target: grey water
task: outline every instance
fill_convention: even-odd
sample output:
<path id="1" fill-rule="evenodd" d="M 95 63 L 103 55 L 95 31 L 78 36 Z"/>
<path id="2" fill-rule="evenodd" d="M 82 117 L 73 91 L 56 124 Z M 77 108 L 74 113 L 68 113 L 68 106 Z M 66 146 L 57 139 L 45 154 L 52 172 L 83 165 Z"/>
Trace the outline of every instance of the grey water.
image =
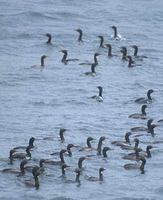
<path id="1" fill-rule="evenodd" d="M 9 149 L 19 145 L 26 145 L 31 136 L 35 137 L 36 149 L 32 151 L 32 157 L 37 161 L 41 158 L 59 159 L 49 154 L 64 148 L 69 143 L 85 146 L 85 140 L 89 135 L 96 139 L 92 146 L 96 147 L 99 137 L 104 136 L 108 138 L 103 145 L 113 148 L 108 153 L 108 158 L 104 159 L 100 156 L 96 156 L 84 161 L 85 174 L 92 176 L 97 176 L 99 167 L 105 167 L 104 182 L 89 182 L 81 175 L 81 185 L 65 183 L 60 177 L 61 171 L 59 167 L 46 166 L 45 174 L 40 177 L 40 190 L 25 187 L 24 180 L 32 178 L 31 174 L 27 173 L 24 177 L 17 177 L 11 174 L 0 174 L 0 199 L 6 200 L 11 199 L 45 199 L 50 200 L 81 199 L 142 200 L 155 200 L 162 199 L 163 193 L 163 143 L 157 143 L 152 151 L 152 159 L 147 159 L 145 174 L 141 174 L 139 170 L 127 171 L 122 166 L 129 162 L 122 159 L 126 152 L 117 147 L 110 145 L 113 140 L 123 140 L 125 133 L 135 126 L 146 126 L 146 120 L 139 120 L 129 119 L 128 115 L 140 111 L 140 106 L 134 102 L 135 99 L 146 95 L 146 91 L 151 88 L 155 91 L 152 95 L 154 99 L 152 103 L 148 105 L 147 112 L 148 117 L 156 121 L 163 118 L 163 42 L 163 0 L 94 0 L 90 1 L 62 0 L 18 0 L 12 1 L 0 0 L 0 134 L 0 169 L 12 167 L 19 168 L 19 161 L 15 161 L 13 166 L 8 164 Z M 129 69 L 126 62 L 121 62 L 120 46 L 127 46 L 130 55 L 134 53 L 130 46 L 134 44 L 139 45 L 139 55 L 148 56 L 141 61 L 139 66 Z M 98 52 L 102 55 L 98 56 L 99 64 L 96 69 L 97 77 L 88 77 L 84 75 L 91 67 L 78 65 L 81 61 L 92 61 L 94 52 Z M 144 150 L 146 145 L 158 141 L 163 141 L 163 126 L 158 126 L 155 130 L 155 137 L 148 136 L 140 137 L 140 145 Z M 118 57 L 108 58 L 106 50 L 99 48 L 99 40 L 98 35 L 103 35 L 106 43 L 112 43 L 113 51 Z M 66 161 L 74 170 L 77 166 L 78 157 L 85 155 L 74 148 L 72 158 L 66 157 Z M 61 63 L 62 49 L 67 49 L 71 58 L 78 58 L 80 62 L 71 62 L 66 65 Z M 97 86 L 101 85 L 104 90 L 103 94 L 104 100 L 101 104 L 90 98 L 98 92 Z M 116 41 L 111 39 L 113 25 L 118 26 L 118 31 L 122 36 L 122 40 Z M 44 70 L 29 67 L 40 63 L 40 58 L 43 54 L 47 55 Z M 60 127 L 66 128 L 65 141 L 62 145 L 57 139 Z M 77 40 L 78 34 L 74 29 L 81 28 L 84 33 L 83 39 L 84 43 L 79 44 Z M 51 33 L 53 37 L 53 46 L 46 45 L 46 33 Z M 69 179 L 75 179 L 75 173 L 71 170 L 66 172 Z M 42 139 L 49 136 L 54 136 L 54 140 L 50 141 Z"/>

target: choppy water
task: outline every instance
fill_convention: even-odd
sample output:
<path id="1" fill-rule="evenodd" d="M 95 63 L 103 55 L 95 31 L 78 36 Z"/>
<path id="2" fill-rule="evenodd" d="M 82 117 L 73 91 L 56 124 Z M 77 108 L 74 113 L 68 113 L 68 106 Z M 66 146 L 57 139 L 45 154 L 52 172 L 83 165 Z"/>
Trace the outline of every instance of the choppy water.
<path id="1" fill-rule="evenodd" d="M 157 0 L 123 0 L 115 0 L 90 1 L 62 0 L 12 1 L 0 0 L 0 111 L 0 150 L 0 168 L 10 167 L 7 162 L 9 149 L 18 145 L 26 144 L 31 136 L 35 136 L 37 149 L 33 151 L 33 158 L 50 157 L 49 152 L 56 151 L 70 143 L 85 145 L 85 141 L 88 136 L 92 136 L 97 139 L 101 136 L 108 136 L 105 146 L 111 146 L 111 141 L 123 139 L 124 133 L 134 126 L 146 126 L 146 121 L 128 119 L 128 115 L 139 111 L 140 106 L 134 103 L 135 98 L 143 96 L 150 87 L 155 90 L 153 103 L 147 106 L 148 116 L 157 120 L 163 117 L 163 66 L 162 36 L 163 24 L 163 1 Z M 95 176 L 99 167 L 103 166 L 107 169 L 104 174 L 105 179 L 102 184 L 89 182 L 81 176 L 81 186 L 77 188 L 76 184 L 65 184 L 59 177 L 61 173 L 59 167 L 49 167 L 40 179 L 40 190 L 26 188 L 22 180 L 30 178 L 28 173 L 25 178 L 18 178 L 14 175 L 0 174 L 0 199 L 46 199 L 50 200 L 59 199 L 116 199 L 151 200 L 162 199 L 163 193 L 163 176 L 162 172 L 163 162 L 163 144 L 157 144 L 152 158 L 147 160 L 146 172 L 143 176 L 139 171 L 125 171 L 123 165 L 128 162 L 121 159 L 125 152 L 113 146 L 107 159 L 97 157 L 84 162 L 86 169 L 86 174 Z M 108 59 L 106 51 L 99 49 L 99 34 L 103 35 L 106 41 L 112 43 L 114 53 L 119 53 L 119 47 L 137 44 L 140 48 L 140 54 L 149 57 L 143 60 L 142 65 L 131 69 L 127 68 L 127 64 L 121 62 L 120 58 Z M 81 62 L 92 59 L 94 52 L 101 53 L 96 77 L 85 77 L 84 72 L 89 71 L 89 67 L 79 65 L 75 63 L 64 65 L 60 62 L 62 55 L 59 51 L 64 48 L 68 49 L 70 57 L 79 58 Z M 57 136 L 60 126 L 68 129 L 65 135 L 66 141 L 63 145 L 56 140 L 52 141 L 43 141 L 43 137 L 52 135 Z M 156 137 L 141 137 L 140 145 L 144 148 L 146 144 L 157 140 L 163 140 L 162 126 L 156 128 Z M 100 103 L 88 98 L 96 93 L 99 85 L 104 87 L 104 102 Z M 46 61 L 46 66 L 44 70 L 33 69 L 29 66 L 39 63 L 42 53 L 50 56 Z M 112 25 L 116 25 L 120 33 L 126 40 L 114 41 L 110 39 Z M 75 168 L 81 154 L 73 148 L 73 158 L 66 158 L 66 162 Z M 80 44 L 76 41 L 78 34 L 74 31 L 77 27 L 83 29 L 85 43 Z M 52 34 L 54 46 L 47 46 L 45 42 L 47 38 L 43 35 L 48 32 Z M 71 172 L 66 172 L 72 180 L 76 176 Z M 17 167 L 20 162 L 15 162 L 13 168 Z M 130 47 L 128 52 L 132 53 Z M 93 145 L 97 145 L 97 140 Z"/>

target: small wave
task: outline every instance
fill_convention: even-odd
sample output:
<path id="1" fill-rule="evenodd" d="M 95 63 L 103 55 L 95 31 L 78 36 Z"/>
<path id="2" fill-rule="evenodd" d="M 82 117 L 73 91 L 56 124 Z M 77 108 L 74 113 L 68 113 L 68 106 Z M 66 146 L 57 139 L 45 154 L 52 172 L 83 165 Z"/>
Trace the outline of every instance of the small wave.
<path id="1" fill-rule="evenodd" d="M 117 198 L 113 200 L 156 200 L 152 198 L 141 198 L 140 196 L 140 198 L 126 197 L 120 197 L 122 198 Z"/>
<path id="2" fill-rule="evenodd" d="M 62 104 L 58 103 L 59 102 L 55 99 L 51 100 L 50 102 L 46 102 L 43 100 L 33 102 L 29 102 L 29 104 L 31 104 L 35 106 L 52 106 L 50 107 L 59 106 Z"/>
<path id="3" fill-rule="evenodd" d="M 50 199 L 51 200 L 74 200 L 74 199 L 67 197 L 57 197 Z"/>
<path id="4" fill-rule="evenodd" d="M 3 86 L 12 86 L 12 84 L 8 83 L 10 82 L 4 81 L 0 81 L 0 85 Z"/>
<path id="5" fill-rule="evenodd" d="M 16 17 L 15 18 L 19 17 L 20 19 L 20 17 L 23 18 L 25 17 L 32 18 L 32 20 L 35 18 L 41 19 L 40 18 L 54 19 L 53 20 L 58 18 L 50 15 L 51 14 L 46 14 L 41 12 L 33 11 L 27 11 L 29 12 L 24 12 L 12 13 L 5 15 L 7 14 L 1 14 L 0 16 L 3 17 L 14 17 L 12 18 Z"/>

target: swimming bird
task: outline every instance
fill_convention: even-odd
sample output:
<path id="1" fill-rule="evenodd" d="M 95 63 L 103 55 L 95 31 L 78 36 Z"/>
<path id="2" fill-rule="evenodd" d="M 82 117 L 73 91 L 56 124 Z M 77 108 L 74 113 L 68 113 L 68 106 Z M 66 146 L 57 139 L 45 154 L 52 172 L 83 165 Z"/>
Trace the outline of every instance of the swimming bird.
<path id="1" fill-rule="evenodd" d="M 75 30 L 79 33 L 78 42 L 83 42 L 83 31 L 81 29 L 77 29 Z"/>
<path id="2" fill-rule="evenodd" d="M 125 164 L 124 167 L 126 170 L 130 170 L 139 169 L 143 175 L 145 171 L 144 170 L 145 165 L 146 163 L 146 159 L 143 157 L 141 157 L 140 160 L 142 162 L 141 165 L 137 163 L 133 164 L 134 163 Z"/>
<path id="3" fill-rule="evenodd" d="M 67 153 L 67 150 L 63 149 L 60 151 L 60 156 L 59 154 L 60 160 L 54 161 L 56 160 L 44 159 L 44 163 L 47 164 L 56 165 L 60 165 L 63 166 L 61 165 L 65 163 L 64 156 L 63 156 L 66 151 Z"/>
<path id="4" fill-rule="evenodd" d="M 78 168 L 81 170 L 83 170 L 83 161 L 89 158 L 87 156 L 83 156 L 79 158 L 78 163 Z"/>
<path id="5" fill-rule="evenodd" d="M 104 43 L 104 37 L 100 35 L 96 37 L 100 38 L 100 46 L 98 47 L 105 48 Z"/>
<path id="6" fill-rule="evenodd" d="M 120 52 L 122 53 L 122 57 L 121 60 L 123 61 L 127 61 L 127 48 L 123 46 L 123 48 L 122 46 Z"/>
<path id="7" fill-rule="evenodd" d="M 133 133 L 138 132 L 144 131 L 149 132 L 151 131 L 150 128 L 152 124 L 153 120 L 154 119 L 149 119 L 147 122 L 147 127 L 134 127 L 130 129 Z"/>
<path id="8" fill-rule="evenodd" d="M 128 150 L 138 150 L 136 151 L 140 150 L 140 151 L 143 149 L 139 148 L 138 149 L 139 143 L 139 139 L 137 138 L 134 139 L 135 145 L 133 146 L 132 147 L 129 143 L 128 147 L 127 145 L 121 146 L 121 149 Z"/>
<path id="9" fill-rule="evenodd" d="M 27 187 L 36 187 L 34 188 L 38 189 L 40 185 L 39 182 L 38 176 L 40 175 L 39 167 L 35 166 L 32 170 L 33 177 L 34 179 L 34 183 L 33 180 L 25 180 L 24 183 Z"/>
<path id="10" fill-rule="evenodd" d="M 146 150 L 147 151 L 140 151 L 136 149 L 135 152 L 136 153 L 131 153 L 126 156 L 123 157 L 123 159 L 134 160 L 140 160 L 141 157 L 151 158 L 152 156 L 151 155 L 151 151 L 150 150 L 154 147 L 151 145 L 147 145 Z"/>
<path id="11" fill-rule="evenodd" d="M 46 42 L 48 45 L 52 45 L 52 41 L 51 43 L 52 39 L 52 35 L 50 33 L 46 33 L 47 38 L 48 36 L 48 41 Z"/>
<path id="12" fill-rule="evenodd" d="M 32 136 L 29 140 L 28 147 L 30 149 L 34 148 L 34 144 L 35 138 L 33 137 Z M 24 149 L 28 148 L 27 147 L 28 146 L 17 146 L 19 147 L 14 147 L 13 150 Z"/>
<path id="13" fill-rule="evenodd" d="M 15 151 L 14 149 L 10 150 L 10 157 L 9 155 L 10 160 L 14 161 L 12 160 L 17 159 L 31 159 L 31 154 L 30 149 L 32 149 L 28 146 L 27 145 L 26 152 L 27 153 L 16 153 L 16 149 Z"/>
<path id="14" fill-rule="evenodd" d="M 7 173 L 16 174 L 20 176 L 25 174 L 24 166 L 27 164 L 27 160 L 23 160 L 22 162 L 21 160 L 20 166 L 20 170 L 11 168 L 7 168 L 0 170 L 0 172 Z"/>
<path id="15" fill-rule="evenodd" d="M 59 52 L 62 52 L 64 54 L 61 60 L 62 63 L 66 64 L 70 61 L 78 61 L 80 59 L 67 59 L 68 53 L 68 51 L 66 50 L 62 50 Z"/>
<path id="16" fill-rule="evenodd" d="M 35 67 L 41 67 L 41 68 L 45 67 L 45 59 L 49 56 L 43 55 L 41 57 L 41 64 L 39 65 L 35 65 L 31 66 L 32 68 Z"/>
<path id="17" fill-rule="evenodd" d="M 71 157 L 72 157 L 72 153 L 71 148 L 75 147 L 79 147 L 73 144 L 68 144 L 67 147 L 68 156 Z M 51 155 L 59 155 L 61 153 L 59 152 L 55 152 L 53 153 L 49 154 Z"/>
<path id="18" fill-rule="evenodd" d="M 85 72 L 85 75 L 89 75 L 95 77 L 96 76 L 95 67 L 96 69 L 96 65 L 97 64 L 93 63 L 91 65 L 91 72 Z"/>
<path id="19" fill-rule="evenodd" d="M 75 171 L 76 175 L 75 182 L 79 183 L 78 184 L 79 187 L 81 183 L 80 180 L 81 170 L 80 169 L 76 169 Z"/>
<path id="20" fill-rule="evenodd" d="M 103 45 L 108 49 L 108 56 L 109 58 L 117 55 L 113 54 L 112 53 L 112 48 L 111 44 L 107 44 Z"/>
<path id="21" fill-rule="evenodd" d="M 98 62 L 97 57 L 101 54 L 97 53 L 94 53 L 94 62 L 93 63 L 91 62 L 79 63 L 79 65 L 92 65 L 94 63 L 96 65 L 98 65 Z"/>
<path id="22" fill-rule="evenodd" d="M 148 58 L 145 56 L 139 56 L 138 53 L 138 47 L 139 46 L 135 45 L 130 46 L 134 49 L 134 53 L 133 56 L 138 59 L 142 59 L 141 60 L 144 58 Z"/>
<path id="23" fill-rule="evenodd" d="M 67 147 L 68 156 L 71 157 L 72 157 L 72 153 L 71 148 L 76 147 L 76 145 L 72 144 L 68 144 Z"/>
<path id="24" fill-rule="evenodd" d="M 64 132 L 68 129 L 62 128 L 60 128 L 59 134 L 61 142 L 63 143 L 65 141 L 64 134 Z"/>
<path id="25" fill-rule="evenodd" d="M 152 145 L 147 145 L 146 150 L 147 151 L 143 151 L 139 154 L 142 156 L 147 158 L 151 158 L 152 157 L 151 152 L 150 150 L 154 148 Z"/>
<path id="26" fill-rule="evenodd" d="M 149 129 L 148 132 L 149 133 L 151 133 L 151 136 L 154 137 L 155 136 L 154 132 L 154 128 L 157 126 L 154 124 L 152 124 Z"/>
<path id="27" fill-rule="evenodd" d="M 135 66 L 134 63 L 135 63 L 130 55 L 127 56 L 128 60 L 128 67 L 131 68 Z"/>
<path id="28" fill-rule="evenodd" d="M 66 170 L 69 166 L 65 164 L 63 164 L 61 168 L 62 173 L 61 177 L 65 178 L 66 176 Z"/>
<path id="29" fill-rule="evenodd" d="M 95 139 L 91 137 L 88 137 L 86 141 L 87 147 L 82 147 L 84 148 L 79 149 L 79 151 L 89 151 L 94 150 L 96 149 L 92 147 L 91 142 L 92 141 Z"/>
<path id="30" fill-rule="evenodd" d="M 61 141 L 62 144 L 65 140 L 64 135 L 64 132 L 68 129 L 62 128 L 60 128 L 59 131 L 59 137 Z M 53 140 L 54 137 L 49 136 L 44 138 L 42 139 L 44 140 Z"/>
<path id="31" fill-rule="evenodd" d="M 103 141 L 105 141 L 106 137 L 103 136 L 99 138 L 99 140 L 97 148 L 97 155 L 101 155 L 102 147 Z"/>
<path id="32" fill-rule="evenodd" d="M 140 153 L 141 149 L 137 148 L 134 149 L 135 152 L 133 153 L 129 153 L 129 154 L 122 157 L 122 159 L 128 160 L 132 160 L 139 161 L 140 160 L 140 156 L 139 151 Z"/>
<path id="33" fill-rule="evenodd" d="M 66 178 L 65 183 L 78 183 L 77 187 L 78 185 L 79 187 L 81 183 L 80 178 L 81 174 L 81 170 L 77 168 L 78 169 L 75 169 L 74 173 L 75 171 L 76 175 L 75 180 L 67 180 Z"/>
<path id="34" fill-rule="evenodd" d="M 142 105 L 141 110 L 142 113 L 137 113 L 130 115 L 129 114 L 129 118 L 138 119 L 146 119 L 147 118 L 146 115 L 147 115 L 146 112 L 147 105 Z"/>
<path id="35" fill-rule="evenodd" d="M 131 145 L 130 140 L 130 138 L 129 137 L 133 134 L 130 132 L 126 132 L 125 137 L 125 141 L 114 141 L 110 143 L 113 144 L 113 145 L 123 147 Z"/>
<path id="36" fill-rule="evenodd" d="M 119 40 L 122 38 L 121 35 L 119 35 L 117 31 L 117 27 L 115 26 L 110 27 L 112 28 L 114 33 L 112 37 L 114 38 L 112 39 Z"/>
<path id="37" fill-rule="evenodd" d="M 103 181 L 103 171 L 107 170 L 106 169 L 102 167 L 99 169 L 99 177 L 94 177 L 92 176 L 88 177 L 90 176 L 85 176 L 85 178 L 89 181 L 95 182 L 96 181 Z"/>
<path id="38" fill-rule="evenodd" d="M 108 147 L 104 147 L 102 151 L 102 154 L 104 158 L 107 158 L 107 151 L 111 150 L 112 149 Z"/>
<path id="39" fill-rule="evenodd" d="M 147 98 L 144 97 L 136 99 L 135 102 L 140 104 L 151 103 L 152 101 L 152 99 L 151 94 L 155 91 L 151 89 L 150 88 L 147 92 Z"/>
<path id="40" fill-rule="evenodd" d="M 39 166 L 35 165 L 28 165 L 24 167 L 25 171 L 32 172 L 33 168 L 37 166 L 38 167 L 39 167 L 40 174 L 44 172 L 45 169 L 44 168 L 43 164 L 45 160 L 46 159 L 40 159 L 39 164 Z"/>
<path id="41" fill-rule="evenodd" d="M 103 102 L 103 95 L 102 97 L 103 88 L 100 86 L 96 87 L 99 89 L 99 94 L 97 95 L 92 96 L 92 97 L 90 98 L 95 99 L 99 102 Z"/>

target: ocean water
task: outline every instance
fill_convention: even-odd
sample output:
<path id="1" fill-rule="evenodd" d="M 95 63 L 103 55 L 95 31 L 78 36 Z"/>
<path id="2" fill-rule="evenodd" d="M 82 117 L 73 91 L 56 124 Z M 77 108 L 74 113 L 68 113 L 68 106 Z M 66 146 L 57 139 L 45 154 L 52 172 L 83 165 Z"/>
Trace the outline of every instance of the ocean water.
<path id="1" fill-rule="evenodd" d="M 13 166 L 8 164 L 8 155 L 11 148 L 20 145 L 26 145 L 31 136 L 35 137 L 36 149 L 32 151 L 32 158 L 37 161 L 41 158 L 59 159 L 49 154 L 64 148 L 70 143 L 85 146 L 85 140 L 89 135 L 96 139 L 92 146 L 97 146 L 98 137 L 104 136 L 108 137 L 104 145 L 113 148 L 108 153 L 108 158 L 104 159 L 100 156 L 92 157 L 84 162 L 85 170 L 81 178 L 81 185 L 65 183 L 60 177 L 61 169 L 56 166 L 46 166 L 45 172 L 40 178 L 40 189 L 28 188 L 23 183 L 25 179 L 29 179 L 33 176 L 28 172 L 24 177 L 19 177 L 9 174 L 0 173 L 0 199 L 6 200 L 11 199 L 42 199 L 53 200 L 76 199 L 80 200 L 84 199 L 137 200 L 161 200 L 163 195 L 163 176 L 162 172 L 163 162 L 163 143 L 157 143 L 152 151 L 152 158 L 147 160 L 145 168 L 145 174 L 141 174 L 139 170 L 127 171 L 122 166 L 129 162 L 121 159 L 127 152 L 122 150 L 118 147 L 112 146 L 111 142 L 115 140 L 123 140 L 125 133 L 135 126 L 145 126 L 147 120 L 139 120 L 129 119 L 128 115 L 140 111 L 140 106 L 134 102 L 135 99 L 146 95 L 147 90 L 151 88 L 155 91 L 152 95 L 154 99 L 152 103 L 148 105 L 147 112 L 148 118 L 153 118 L 155 123 L 163 117 L 163 56 L 162 32 L 163 28 L 163 0 L 109 0 L 78 1 L 72 0 L 24 0 L 8 1 L 0 0 L 0 112 L 0 169 L 11 167 L 19 168 L 19 161 L 15 161 Z M 121 61 L 120 46 L 127 46 L 129 54 L 133 55 L 133 50 L 130 46 L 134 44 L 139 45 L 139 55 L 148 56 L 142 61 L 136 61 L 139 65 L 131 69 L 127 67 L 127 63 Z M 140 145 L 144 150 L 146 145 L 158 141 L 163 141 L 163 125 L 155 128 L 155 138 L 148 135 L 140 137 Z M 101 54 L 98 58 L 99 64 L 96 68 L 97 77 L 87 77 L 84 73 L 90 70 L 89 66 L 78 65 L 81 61 L 93 61 L 93 55 L 96 51 Z M 66 161 L 72 170 L 67 171 L 68 179 L 76 179 L 73 171 L 77 166 L 78 157 L 86 155 L 73 148 L 73 158 L 66 157 Z M 103 35 L 106 43 L 111 43 L 113 47 L 113 53 L 118 57 L 108 58 L 106 49 L 99 48 L 99 40 L 98 35 Z M 104 183 L 90 182 L 85 179 L 85 174 L 94 176 L 98 176 L 98 167 L 105 167 Z M 70 58 L 78 58 L 80 62 L 71 62 L 66 65 L 61 63 L 62 49 L 67 49 Z M 104 102 L 100 103 L 90 98 L 98 92 L 97 86 L 103 86 Z M 112 32 L 111 25 L 116 25 L 121 36 L 123 40 L 117 41 L 111 39 Z M 40 57 L 44 54 L 48 56 L 43 70 L 30 67 L 40 63 Z M 66 128 L 65 141 L 62 145 L 57 139 L 60 127 Z M 78 34 L 74 29 L 81 28 L 84 33 L 83 39 L 85 43 L 77 43 Z M 46 33 L 51 33 L 53 37 L 53 46 L 46 45 Z M 42 140 L 48 136 L 54 136 L 54 141 Z"/>

